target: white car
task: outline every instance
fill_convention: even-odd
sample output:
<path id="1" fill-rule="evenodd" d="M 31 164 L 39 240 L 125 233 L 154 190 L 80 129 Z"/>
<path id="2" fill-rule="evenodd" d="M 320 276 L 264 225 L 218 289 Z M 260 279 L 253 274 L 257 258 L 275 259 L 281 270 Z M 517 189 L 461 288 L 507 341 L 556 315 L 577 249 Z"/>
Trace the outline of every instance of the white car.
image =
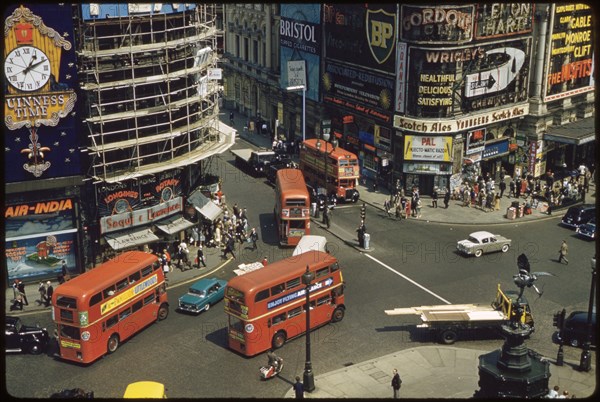
<path id="1" fill-rule="evenodd" d="M 470 234 L 468 238 L 465 240 L 458 241 L 457 246 L 458 251 L 467 255 L 474 255 L 475 257 L 479 257 L 484 253 L 494 252 L 498 251 L 507 252 L 509 249 L 512 241 L 500 235 L 493 234 L 486 231 L 478 231 Z"/>

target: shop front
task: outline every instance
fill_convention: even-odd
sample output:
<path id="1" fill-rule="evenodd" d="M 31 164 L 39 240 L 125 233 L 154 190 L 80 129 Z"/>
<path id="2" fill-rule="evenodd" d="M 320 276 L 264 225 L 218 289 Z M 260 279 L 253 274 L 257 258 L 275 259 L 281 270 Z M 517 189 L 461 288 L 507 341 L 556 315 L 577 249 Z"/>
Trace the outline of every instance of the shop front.
<path id="1" fill-rule="evenodd" d="M 403 153 L 404 163 L 403 161 L 404 187 L 407 194 L 412 194 L 413 189 L 417 189 L 421 195 L 429 195 L 433 193 L 434 188 L 438 188 L 438 193 L 444 193 L 449 187 L 449 182 L 452 171 L 453 140 L 451 136 L 434 136 L 404 135 Z"/>
<path id="2" fill-rule="evenodd" d="M 595 140 L 596 135 L 594 118 L 592 117 L 561 126 L 555 126 L 551 127 L 543 134 L 543 138 L 548 144 L 549 151 L 547 155 L 548 163 L 548 168 L 556 172 L 565 169 L 572 170 L 578 168 L 582 163 L 589 168 L 595 165 L 596 161 Z"/>

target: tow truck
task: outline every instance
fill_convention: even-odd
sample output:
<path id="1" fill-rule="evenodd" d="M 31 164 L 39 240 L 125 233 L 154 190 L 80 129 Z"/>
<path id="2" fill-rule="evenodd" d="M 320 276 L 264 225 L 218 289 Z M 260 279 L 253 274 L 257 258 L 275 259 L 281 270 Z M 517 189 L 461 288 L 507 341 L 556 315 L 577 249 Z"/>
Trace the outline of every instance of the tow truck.
<path id="1" fill-rule="evenodd" d="M 459 333 L 474 330 L 495 330 L 500 329 L 501 325 L 516 321 L 529 325 L 533 332 L 534 324 L 529 303 L 524 296 L 519 297 L 520 292 L 509 290 L 504 292 L 498 284 L 496 297 L 490 305 L 482 304 L 455 304 L 397 308 L 390 310 L 385 310 L 386 314 L 391 316 L 402 315 L 420 315 L 421 323 L 416 327 L 432 331 L 439 341 L 444 344 L 453 344 L 458 338 Z"/>

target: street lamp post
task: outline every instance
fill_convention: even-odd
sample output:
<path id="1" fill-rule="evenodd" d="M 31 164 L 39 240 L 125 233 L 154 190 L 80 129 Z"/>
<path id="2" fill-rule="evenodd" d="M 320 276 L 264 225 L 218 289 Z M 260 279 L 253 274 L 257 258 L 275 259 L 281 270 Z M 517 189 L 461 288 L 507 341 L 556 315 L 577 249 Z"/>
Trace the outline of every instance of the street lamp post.
<path id="1" fill-rule="evenodd" d="M 290 92 L 294 92 L 300 90 L 302 91 L 302 100 L 303 98 L 302 105 L 302 140 L 305 141 L 306 116 L 306 86 L 304 85 L 300 85 L 296 86 L 291 86 L 286 88 L 286 90 Z"/>
<path id="2" fill-rule="evenodd" d="M 310 342 L 310 301 L 309 292 L 312 280 L 314 279 L 314 273 L 309 271 L 309 265 L 306 266 L 306 272 L 302 276 L 302 282 L 305 286 L 306 302 L 306 358 L 303 379 L 304 391 L 311 392 L 315 389 L 314 378 L 314 374 L 312 370 Z"/>
<path id="3" fill-rule="evenodd" d="M 587 334 L 580 359 L 580 370 L 587 372 L 591 370 L 591 354 L 590 350 L 593 330 L 592 321 L 592 316 L 594 305 L 595 286 L 596 278 L 596 259 L 595 257 L 591 259 L 592 276 L 590 294 L 589 301 L 587 323 Z"/>

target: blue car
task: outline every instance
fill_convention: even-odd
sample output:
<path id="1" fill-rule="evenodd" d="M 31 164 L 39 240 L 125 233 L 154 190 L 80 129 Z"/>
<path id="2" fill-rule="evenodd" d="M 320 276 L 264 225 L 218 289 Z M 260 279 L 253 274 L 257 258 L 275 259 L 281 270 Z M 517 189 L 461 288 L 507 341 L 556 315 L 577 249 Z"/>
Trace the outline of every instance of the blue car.
<path id="1" fill-rule="evenodd" d="M 210 306 L 218 302 L 224 298 L 224 291 L 227 281 L 214 278 L 205 278 L 196 282 L 189 288 L 187 293 L 180 297 L 178 303 L 178 310 L 197 314 L 210 308 Z"/>

